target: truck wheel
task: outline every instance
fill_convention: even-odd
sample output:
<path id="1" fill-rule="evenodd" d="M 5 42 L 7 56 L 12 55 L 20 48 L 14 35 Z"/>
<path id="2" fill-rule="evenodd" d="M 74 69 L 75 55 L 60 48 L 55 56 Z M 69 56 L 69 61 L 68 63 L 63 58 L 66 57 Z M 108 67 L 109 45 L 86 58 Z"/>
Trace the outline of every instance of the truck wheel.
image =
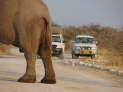
<path id="1" fill-rule="evenodd" d="M 64 59 L 64 54 L 62 52 L 59 56 L 60 59 Z"/>
<path id="2" fill-rule="evenodd" d="M 59 56 L 60 59 L 64 59 L 64 55 L 63 48 Z"/>
<path id="3" fill-rule="evenodd" d="M 93 54 L 92 56 L 91 54 L 91 59 L 94 59 L 95 58 L 95 54 Z"/>
<path id="4" fill-rule="evenodd" d="M 78 55 L 72 54 L 72 59 L 78 59 L 80 57 Z"/>

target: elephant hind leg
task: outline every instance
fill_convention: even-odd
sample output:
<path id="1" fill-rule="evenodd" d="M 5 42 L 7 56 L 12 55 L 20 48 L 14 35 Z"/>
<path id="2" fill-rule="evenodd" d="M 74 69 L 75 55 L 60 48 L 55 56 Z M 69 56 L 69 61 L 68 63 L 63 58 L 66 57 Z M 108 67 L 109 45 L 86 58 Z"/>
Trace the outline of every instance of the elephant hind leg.
<path id="1" fill-rule="evenodd" d="M 25 74 L 18 80 L 19 82 L 34 83 L 36 80 L 36 72 L 35 67 L 37 52 L 39 47 L 39 43 L 41 34 L 41 29 L 40 31 L 41 27 L 41 23 L 40 22 L 42 21 L 35 19 L 37 20 L 33 20 L 31 25 L 30 26 L 29 30 L 30 32 L 31 33 L 27 34 L 27 39 L 25 39 L 26 41 L 25 46 L 24 44 L 23 49 L 27 64 L 26 69 L 26 70 Z"/>
<path id="2" fill-rule="evenodd" d="M 51 56 L 51 50 L 49 46 L 47 47 L 46 45 L 46 48 L 44 47 L 45 48 L 41 47 L 40 52 L 40 54 L 39 54 L 42 59 L 44 65 L 45 71 L 45 75 L 43 79 L 42 78 L 41 83 L 50 84 L 55 84 L 56 83 L 55 74 L 53 67 Z"/>
<path id="3" fill-rule="evenodd" d="M 55 74 L 53 67 L 51 56 L 51 52 L 50 49 L 51 51 L 50 47 L 45 47 L 47 48 L 42 48 L 42 50 L 40 50 L 41 54 L 40 52 L 40 57 L 41 57 L 44 65 L 45 71 L 45 75 L 43 79 L 42 78 L 41 83 L 50 84 L 55 84 L 56 83 Z"/>
<path id="4" fill-rule="evenodd" d="M 42 41 L 42 43 L 39 48 L 39 52 L 38 53 L 39 55 L 42 59 L 44 65 L 45 71 L 45 75 L 43 79 L 42 78 L 41 83 L 50 84 L 55 84 L 56 83 L 55 74 L 53 67 L 51 56 L 51 30 L 50 30 L 46 28 L 48 26 L 45 25 L 45 30 L 44 31 L 46 32 L 43 32 L 44 34 L 43 38 L 44 37 L 41 41 Z"/>
<path id="5" fill-rule="evenodd" d="M 37 82 L 36 81 L 36 74 L 35 67 L 36 55 L 27 50 L 24 50 L 24 54 L 26 59 L 27 64 L 26 69 L 26 71 L 24 75 L 18 79 L 18 82 L 33 83 Z"/>

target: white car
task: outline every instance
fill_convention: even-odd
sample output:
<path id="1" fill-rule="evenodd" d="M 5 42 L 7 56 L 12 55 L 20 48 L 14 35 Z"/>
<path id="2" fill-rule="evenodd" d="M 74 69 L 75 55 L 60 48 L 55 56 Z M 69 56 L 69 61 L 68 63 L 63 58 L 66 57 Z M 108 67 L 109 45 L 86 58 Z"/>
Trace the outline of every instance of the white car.
<path id="1" fill-rule="evenodd" d="M 76 39 L 72 42 L 72 58 L 78 58 L 80 56 L 91 56 L 91 58 L 94 58 L 97 52 L 97 41 L 95 41 L 93 36 L 87 35 L 78 35 L 74 38 Z"/>
<path id="2" fill-rule="evenodd" d="M 64 58 L 64 53 L 65 47 L 64 40 L 62 34 L 52 34 L 52 55 L 57 56 L 61 56 L 59 57 Z"/>

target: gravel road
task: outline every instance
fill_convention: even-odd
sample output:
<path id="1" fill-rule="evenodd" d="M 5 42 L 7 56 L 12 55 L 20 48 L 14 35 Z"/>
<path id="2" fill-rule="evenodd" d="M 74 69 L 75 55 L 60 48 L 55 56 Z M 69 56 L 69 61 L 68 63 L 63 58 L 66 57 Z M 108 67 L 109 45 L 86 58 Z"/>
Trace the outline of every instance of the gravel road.
<path id="1" fill-rule="evenodd" d="M 51 85 L 38 83 L 43 78 L 44 74 L 44 73 L 43 65 L 40 59 L 38 59 L 36 63 L 37 69 L 37 82 L 33 84 L 15 82 L 21 76 L 22 76 L 25 71 L 25 69 L 26 63 L 24 58 L 23 55 L 19 55 L 15 56 L 0 56 L 0 92 L 123 92 L 123 77 L 120 77 L 115 75 L 109 74 L 106 72 L 99 71 L 97 70 L 91 69 L 84 67 L 74 67 L 70 65 L 67 65 L 63 62 L 67 62 L 68 58 L 65 60 L 61 60 L 57 58 L 53 58 L 53 62 L 56 74 L 57 82 L 57 84 Z"/>

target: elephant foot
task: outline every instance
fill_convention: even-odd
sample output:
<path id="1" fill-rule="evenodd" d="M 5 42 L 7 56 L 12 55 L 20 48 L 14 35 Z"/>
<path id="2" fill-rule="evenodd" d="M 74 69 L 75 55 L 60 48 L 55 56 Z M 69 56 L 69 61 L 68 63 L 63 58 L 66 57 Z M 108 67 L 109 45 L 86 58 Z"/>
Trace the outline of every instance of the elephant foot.
<path id="1" fill-rule="evenodd" d="M 26 75 L 22 76 L 22 77 L 18 79 L 18 82 L 29 83 L 35 83 L 36 81 L 36 76 L 31 76 Z"/>
<path id="2" fill-rule="evenodd" d="M 51 79 L 43 78 L 41 81 L 41 83 L 48 84 L 56 84 L 56 80 L 55 79 Z"/>

